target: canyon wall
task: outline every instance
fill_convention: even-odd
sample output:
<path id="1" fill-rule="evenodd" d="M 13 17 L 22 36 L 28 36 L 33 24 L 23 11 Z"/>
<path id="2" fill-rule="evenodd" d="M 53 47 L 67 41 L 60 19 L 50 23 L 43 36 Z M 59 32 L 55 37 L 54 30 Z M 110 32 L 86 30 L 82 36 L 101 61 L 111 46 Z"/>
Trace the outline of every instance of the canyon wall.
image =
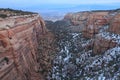
<path id="1" fill-rule="evenodd" d="M 50 68 L 51 67 L 46 67 L 51 65 L 52 64 L 47 64 L 52 60 L 48 57 L 47 56 L 49 51 L 48 46 L 49 46 L 49 48 L 53 47 L 48 45 L 50 45 L 53 41 L 52 39 L 54 36 L 50 33 L 48 33 L 46 28 L 45 27 L 44 21 L 42 19 L 38 14 L 30 14 L 26 15 L 22 15 L 9 17 L 2 19 L 4 18 L 0 18 L 0 80 L 44 80 L 42 73 L 41 74 L 40 69 L 46 68 L 46 70 Z M 45 48 L 40 53 L 38 49 L 40 46 L 43 47 L 43 44 L 46 46 L 47 45 L 47 49 Z M 45 59 L 49 61 L 47 62 L 44 61 L 46 60 L 42 60 L 42 62 L 40 63 L 41 59 Z M 46 41 L 42 40 L 45 39 L 48 41 Z M 47 43 L 45 44 L 43 42 L 44 42 Z M 46 74 L 48 73 L 43 73 Z M 44 50 L 46 49 L 46 51 Z M 43 56 L 44 55 L 46 56 Z M 42 65 L 43 64 L 45 65 Z"/>
<path id="2" fill-rule="evenodd" d="M 57 48 L 56 44 L 55 43 L 56 41 L 55 34 L 54 35 L 49 31 L 46 29 L 44 21 L 42 19 L 38 14 L 29 14 L 27 13 L 23 15 L 19 14 L 20 15 L 15 15 L 13 12 L 11 17 L 9 15 L 5 18 L 0 18 L 0 80 L 43 80 L 48 79 L 47 77 L 48 73 L 50 73 Z M 55 33 L 63 33 L 59 35 L 63 37 L 66 30 L 67 31 L 80 32 L 82 37 L 80 38 L 84 37 L 82 43 L 83 41 L 83 44 L 85 39 L 86 41 L 85 45 L 83 45 L 83 49 L 90 51 L 91 50 L 93 54 L 101 54 L 105 52 L 105 51 L 120 45 L 120 11 L 118 10 L 112 11 L 96 11 L 86 12 L 70 13 L 66 15 L 63 21 L 57 21 L 53 23 L 46 24 L 50 29 L 52 26 L 52 30 Z M 78 35 L 77 34 L 73 34 L 73 38 Z"/>
<path id="3" fill-rule="evenodd" d="M 64 18 L 64 20 L 67 20 L 71 22 L 72 26 L 72 27 L 76 28 L 76 30 L 82 33 L 82 36 L 88 39 L 92 39 L 90 44 L 88 46 L 92 45 L 91 46 L 92 50 L 94 54 L 99 54 L 103 53 L 107 50 L 116 46 L 119 46 L 120 42 L 120 34 L 119 36 L 120 32 L 120 12 L 118 8 L 117 10 L 113 10 L 99 11 L 88 11 L 75 13 L 71 13 L 67 14 Z"/>
<path id="4" fill-rule="evenodd" d="M 76 25 L 80 27 L 80 29 L 77 29 L 82 32 L 84 37 L 89 38 L 93 37 L 94 35 L 98 33 L 99 29 L 104 25 L 108 24 L 110 17 L 108 17 L 109 12 L 107 11 L 97 11 L 95 12 L 81 12 L 70 14 L 70 13 L 66 15 L 64 19 L 70 20 L 70 21 L 74 26 L 74 28 L 76 28 L 75 24 Z"/>

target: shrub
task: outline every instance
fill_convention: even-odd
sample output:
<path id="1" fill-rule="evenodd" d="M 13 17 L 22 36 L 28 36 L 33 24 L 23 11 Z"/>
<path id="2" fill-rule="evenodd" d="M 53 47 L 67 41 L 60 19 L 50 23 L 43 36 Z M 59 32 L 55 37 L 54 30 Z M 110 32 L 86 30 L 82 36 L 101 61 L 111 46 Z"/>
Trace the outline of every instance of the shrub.
<path id="1" fill-rule="evenodd" d="M 5 14 L 0 14 L 1 19 L 2 18 L 6 18 L 8 16 Z"/>

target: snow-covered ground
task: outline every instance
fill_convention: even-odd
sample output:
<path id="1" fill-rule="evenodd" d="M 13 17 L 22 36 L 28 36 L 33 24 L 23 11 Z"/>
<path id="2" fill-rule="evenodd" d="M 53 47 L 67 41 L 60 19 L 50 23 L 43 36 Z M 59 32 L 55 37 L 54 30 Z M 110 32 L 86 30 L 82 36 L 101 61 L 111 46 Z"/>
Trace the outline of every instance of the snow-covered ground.
<path id="1" fill-rule="evenodd" d="M 97 34 L 108 40 L 111 40 L 119 44 L 120 44 L 120 34 L 116 34 L 108 32 L 103 32 L 99 34 Z"/>
<path id="2" fill-rule="evenodd" d="M 118 43 L 116 44 L 120 44 L 120 34 L 117 34 L 110 32 L 105 31 L 110 27 L 107 25 L 100 28 L 102 29 L 99 30 L 99 34 L 96 35 L 99 36 L 100 36 L 108 40 L 113 40 L 111 41 Z"/>
<path id="3" fill-rule="evenodd" d="M 115 47 L 106 51 L 104 54 L 98 55 L 93 56 L 92 54 L 92 50 L 86 51 L 84 49 L 84 45 L 90 44 L 89 43 L 93 40 L 89 39 L 84 39 L 81 35 L 81 33 L 70 33 L 70 34 L 65 36 L 65 38 L 60 40 L 59 42 L 60 46 L 60 50 L 58 54 L 53 62 L 53 66 L 52 70 L 49 75 L 49 79 L 47 80 L 120 80 L 120 50 L 120 46 Z M 107 36 L 110 36 L 110 38 L 105 37 L 106 33 L 102 36 L 108 39 L 111 39 L 111 37 L 117 39 L 115 40 L 119 40 L 119 34 L 118 36 L 114 35 L 111 35 L 107 33 Z M 98 35 L 102 35 L 101 33 Z M 117 37 L 114 37 L 115 36 Z"/>

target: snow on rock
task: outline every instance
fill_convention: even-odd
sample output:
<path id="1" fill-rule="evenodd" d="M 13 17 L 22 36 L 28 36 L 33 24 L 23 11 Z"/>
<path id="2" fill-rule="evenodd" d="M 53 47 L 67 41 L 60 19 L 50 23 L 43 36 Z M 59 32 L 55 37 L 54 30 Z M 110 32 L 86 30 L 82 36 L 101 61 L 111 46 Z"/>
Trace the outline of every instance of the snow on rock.
<path id="1" fill-rule="evenodd" d="M 99 33 L 101 33 L 105 32 L 105 29 L 106 31 L 109 27 L 109 25 L 108 25 L 101 27 L 99 31 Z"/>
<path id="2" fill-rule="evenodd" d="M 116 34 L 108 32 L 103 32 L 99 34 L 98 35 L 103 37 L 104 38 L 108 40 L 112 40 L 117 43 L 120 44 L 120 34 Z"/>
<path id="3" fill-rule="evenodd" d="M 82 47 L 84 47 L 88 45 L 92 42 L 92 39 L 82 42 Z"/>
<path id="4" fill-rule="evenodd" d="M 110 55 L 114 57 L 114 56 L 119 54 L 120 56 L 120 47 L 118 46 L 116 47 L 108 50 L 104 53 L 107 53 L 107 56 L 109 54 Z"/>
<path id="5" fill-rule="evenodd" d="M 120 80 L 119 75 L 120 77 L 120 46 L 119 46 L 109 49 L 102 54 L 98 55 L 92 56 L 93 52 L 92 50 L 85 51 L 87 50 L 82 50 L 83 48 L 80 50 L 76 51 L 75 49 L 78 49 L 85 46 L 86 45 L 90 44 L 92 41 L 92 39 L 86 39 L 80 36 L 80 34 L 76 33 L 71 33 L 70 35 L 69 33 L 70 39 L 64 39 L 60 41 L 60 51 L 58 55 L 55 59 L 53 63 L 53 67 L 51 72 L 50 74 L 52 79 L 55 80 Z M 112 34 L 111 34 L 107 32 L 106 32 L 98 34 L 100 35 L 106 39 L 109 39 L 115 41 L 119 43 L 120 35 Z M 80 45 L 82 46 L 79 46 Z"/>
<path id="6" fill-rule="evenodd" d="M 78 36 L 80 34 L 74 33 L 72 33 L 73 37 L 74 38 Z"/>

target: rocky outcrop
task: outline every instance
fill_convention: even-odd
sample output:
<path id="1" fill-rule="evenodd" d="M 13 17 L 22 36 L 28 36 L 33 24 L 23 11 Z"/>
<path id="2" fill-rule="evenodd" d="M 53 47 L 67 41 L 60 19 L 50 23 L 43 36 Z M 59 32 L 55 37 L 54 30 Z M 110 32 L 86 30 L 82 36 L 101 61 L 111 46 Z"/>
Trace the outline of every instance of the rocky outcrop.
<path id="1" fill-rule="evenodd" d="M 119 22 L 120 24 L 119 19 L 120 21 L 119 16 L 120 16 L 118 11 L 116 15 L 115 13 L 117 12 L 114 12 L 114 15 L 110 16 L 112 15 L 108 15 L 109 19 L 108 25 L 106 26 L 101 26 L 101 27 L 98 31 L 97 35 L 93 35 L 96 37 L 94 37 L 95 41 L 94 39 L 93 53 L 97 54 L 102 53 L 103 53 L 107 50 L 112 48 L 116 46 L 119 46 L 120 44 L 120 34 L 119 36 L 120 30 L 119 32 L 120 29 Z"/>
<path id="2" fill-rule="evenodd" d="M 52 70 L 49 75 L 49 80 L 59 80 L 57 79 L 64 80 L 88 80 L 86 79 L 95 80 L 118 80 L 120 79 L 119 74 L 120 76 L 120 67 L 119 69 L 120 63 L 120 46 L 119 21 L 119 13 L 120 11 L 114 10 L 110 10 L 112 11 L 95 11 L 87 12 L 75 13 L 71 13 L 65 16 L 64 20 L 68 20 L 69 23 L 70 21 L 70 25 L 66 26 L 65 26 L 62 28 L 62 23 L 60 23 L 61 25 L 57 24 L 57 28 L 59 28 L 60 32 L 56 31 L 59 39 L 58 42 L 59 48 L 60 50 L 57 55 L 53 62 L 53 66 Z M 66 29 L 66 27 L 69 29 L 71 29 L 71 31 L 62 32 Z M 50 22 L 49 21 L 49 25 L 52 24 L 52 26 L 55 24 Z M 75 31 L 76 28 L 76 33 Z"/>
<path id="3" fill-rule="evenodd" d="M 84 37 L 89 38 L 93 37 L 94 35 L 98 33 L 99 29 L 104 25 L 108 24 L 109 20 L 109 17 L 107 17 L 109 12 L 105 11 L 100 12 L 102 11 L 100 11 L 96 12 L 98 11 L 94 12 L 83 12 L 79 13 L 71 14 L 66 15 L 65 18 L 66 19 L 70 20 L 71 22 L 74 26 L 74 28 L 77 28 L 77 30 L 83 31 L 82 32 Z M 79 25 L 80 29 L 79 27 L 78 29 L 75 25 Z"/>
<path id="4" fill-rule="evenodd" d="M 99 54 L 103 53 L 107 50 L 116 46 L 118 44 L 112 40 L 113 39 L 109 40 L 104 38 L 100 36 L 97 36 L 92 46 L 93 46 L 93 53 L 95 54 Z"/>
<path id="5" fill-rule="evenodd" d="M 83 37 L 90 39 L 92 39 L 92 42 L 86 46 L 87 47 L 85 48 L 90 47 L 93 49 L 93 53 L 95 54 L 99 54 L 104 52 L 109 49 L 119 45 L 119 40 L 120 28 L 119 24 L 120 22 L 120 18 L 119 9 L 115 10 L 101 11 L 93 11 L 89 12 L 89 11 L 75 13 L 71 13 L 67 14 L 64 18 L 65 20 L 69 20 L 76 30 L 76 28 L 78 29 L 77 30 L 81 32 Z M 78 28 L 79 25 L 80 28 Z M 71 26 L 70 27 L 71 29 Z"/>
<path id="6" fill-rule="evenodd" d="M 37 60 L 39 64 L 39 71 L 43 76 L 46 80 L 47 77 L 49 72 L 51 71 L 53 59 L 54 59 L 56 54 L 57 48 L 55 37 L 51 32 L 46 32 L 48 33 L 44 35 L 40 35 L 39 38 L 40 38 L 38 42 L 39 46 L 38 47 L 38 51 L 39 53 L 37 55 Z"/>
<path id="7" fill-rule="evenodd" d="M 69 20 L 70 20 L 73 25 L 79 25 L 84 24 L 88 17 L 90 13 L 91 12 L 81 12 L 79 13 L 69 13 L 63 18 Z"/>
<path id="8" fill-rule="evenodd" d="M 29 15 L 12 16 L 10 17 L 4 18 L 0 18 L 0 80 L 44 80 L 44 77 L 40 71 L 40 69 L 41 69 L 45 68 L 46 70 L 51 68 L 47 67 L 51 65 L 49 62 L 51 59 L 48 55 L 53 54 L 52 53 L 50 50 L 45 48 L 46 45 L 48 49 L 54 46 L 50 46 L 53 41 L 52 38 L 54 37 L 48 36 L 53 34 L 48 33 L 46 27 L 45 29 L 45 24 L 41 17 L 37 14 L 31 14 Z M 41 45 L 44 49 L 43 49 L 41 53 L 37 50 L 40 48 Z M 44 39 L 45 35 L 47 39 L 46 41 L 40 39 Z M 44 61 L 47 60 L 49 61 L 47 62 Z M 46 59 L 44 60 L 40 60 L 42 59 Z M 46 42 L 46 44 L 43 43 Z M 45 45 L 44 48 L 43 46 L 44 45 Z M 41 56 L 44 55 L 46 56 Z M 41 65 L 44 64 L 46 65 Z M 47 53 L 49 52 L 49 54 Z M 45 74 L 47 74 L 46 72 Z M 41 42 L 42 41 L 44 42 Z"/>
<path id="9" fill-rule="evenodd" d="M 109 27 L 108 31 L 118 34 L 120 34 L 120 13 L 119 13 L 115 15 L 114 16 L 111 21 L 110 23 L 110 27 Z"/>
<path id="10" fill-rule="evenodd" d="M 114 11 L 98 11 L 84 12 L 68 14 L 65 16 L 64 20 L 53 22 L 46 21 L 47 28 L 51 30 L 49 31 L 46 29 L 45 24 L 41 17 L 37 14 L 20 13 L 17 14 L 13 12 L 12 15 L 8 15 L 5 17 L 0 17 L 0 80 L 35 80 L 56 79 L 54 80 L 60 79 L 64 79 L 62 78 L 69 79 L 76 77 L 83 79 L 81 78 L 84 76 L 83 80 L 87 75 L 83 75 L 86 74 L 95 74 L 92 72 L 95 72 L 103 67 L 107 67 L 103 64 L 111 65 L 111 60 L 115 63 L 119 63 L 114 59 L 114 60 L 111 59 L 118 55 L 119 55 L 120 37 L 120 23 L 120 15 L 118 11 Z M 55 57 L 55 55 L 56 51 L 60 54 Z M 96 63 L 96 60 L 98 60 L 99 64 Z M 104 56 L 108 57 L 108 59 L 104 58 Z M 96 55 L 99 54 L 103 54 L 103 56 L 101 55 Z M 58 40 L 58 41 L 56 45 L 56 40 Z M 80 78 L 78 75 L 78 72 L 80 76 L 81 74 Z M 4 15 L 8 14 L 9 10 L 8 12 Z M 52 66 L 54 68 L 51 70 Z M 5 13 L 4 11 L 1 12 Z M 53 32 L 54 34 L 50 33 Z M 101 61 L 99 59 L 100 57 Z M 109 56 L 114 56 L 112 57 Z M 117 67 L 119 66 L 118 64 Z M 73 78 L 76 79 L 78 78 Z"/>
<path id="11" fill-rule="evenodd" d="M 98 34 L 100 28 L 105 25 L 108 24 L 108 17 L 107 19 L 108 12 L 94 12 L 90 14 L 87 20 L 86 26 L 84 27 L 82 33 L 83 31 L 83 36 L 87 38 L 91 38 L 95 36 L 95 34 Z"/>

